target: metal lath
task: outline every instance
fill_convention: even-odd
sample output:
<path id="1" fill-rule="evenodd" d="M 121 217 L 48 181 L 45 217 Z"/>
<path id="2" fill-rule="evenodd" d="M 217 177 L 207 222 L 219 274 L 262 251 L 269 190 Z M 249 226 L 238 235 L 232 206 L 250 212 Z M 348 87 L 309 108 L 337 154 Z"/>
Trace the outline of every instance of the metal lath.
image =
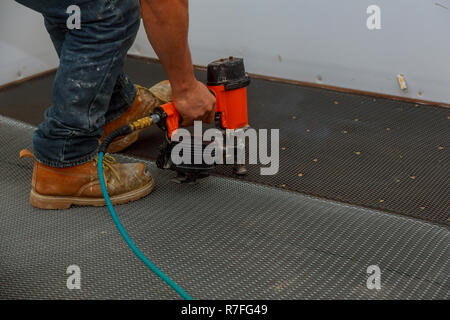
<path id="1" fill-rule="evenodd" d="M 148 163 L 158 183 L 155 191 L 146 198 L 117 208 L 120 219 L 133 240 L 146 255 L 195 299 L 387 299 L 449 299 L 450 231 L 445 227 L 401 216 L 311 197 L 285 190 L 221 177 L 211 177 L 196 185 L 177 185 L 169 181 L 173 173 L 156 169 L 152 163 Z M 148 270 L 131 252 L 118 233 L 105 208 L 73 208 L 67 211 L 51 212 L 35 209 L 28 204 L 32 167 L 30 159 L 19 160 L 18 155 L 21 148 L 30 148 L 32 127 L 3 117 L 0 121 L 0 175 L 0 298 L 116 299 L 177 299 L 177 295 Z M 381 290 L 370 290 L 366 288 L 367 268 L 377 264 L 381 270 Z M 78 265 L 81 270 L 81 290 L 68 290 L 66 269 L 70 265 Z M 120 156 L 119 161 L 137 161 L 133 158 Z"/>
<path id="2" fill-rule="evenodd" d="M 332 91 L 258 79 L 253 79 L 248 91 L 249 122 L 253 128 L 280 129 L 280 172 L 273 176 L 260 176 L 258 166 L 250 166 L 248 175 L 245 180 L 291 190 L 315 196 L 396 213 L 450 226 L 450 165 L 450 109 Z M 5 115 L 37 125 L 43 118 L 43 110 L 51 104 L 52 75 L 36 79 L 0 91 L 0 114 Z M 126 71 L 136 83 L 149 87 L 166 76 L 160 64 L 146 62 L 140 59 L 128 58 Z M 158 148 L 164 137 L 157 127 L 143 132 L 138 142 L 125 151 L 128 155 L 156 159 Z M 221 166 L 215 172 L 221 175 L 233 176 L 231 168 Z M 206 73 L 196 69 L 196 77 L 206 82 Z"/>

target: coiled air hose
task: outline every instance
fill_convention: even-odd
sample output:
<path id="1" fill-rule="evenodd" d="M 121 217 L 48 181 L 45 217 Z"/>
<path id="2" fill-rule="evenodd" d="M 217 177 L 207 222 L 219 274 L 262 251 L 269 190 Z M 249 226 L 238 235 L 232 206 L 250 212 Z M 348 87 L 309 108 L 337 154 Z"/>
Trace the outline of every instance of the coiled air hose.
<path id="1" fill-rule="evenodd" d="M 156 114 L 152 114 L 152 115 L 138 120 L 130 124 L 124 126 L 111 133 L 102 143 L 99 149 L 98 160 L 98 174 L 102 192 L 108 209 L 113 220 L 118 230 L 125 241 L 130 248 L 141 261 L 154 273 L 172 288 L 185 300 L 192 300 L 192 298 L 180 287 L 164 273 L 159 269 L 149 260 L 146 257 L 137 247 L 133 242 L 125 230 L 118 217 L 108 194 L 107 188 L 105 183 L 103 171 L 103 158 L 110 143 L 119 136 L 123 136 L 131 133 L 136 130 L 142 129 L 160 121 L 161 120 L 160 116 Z"/>

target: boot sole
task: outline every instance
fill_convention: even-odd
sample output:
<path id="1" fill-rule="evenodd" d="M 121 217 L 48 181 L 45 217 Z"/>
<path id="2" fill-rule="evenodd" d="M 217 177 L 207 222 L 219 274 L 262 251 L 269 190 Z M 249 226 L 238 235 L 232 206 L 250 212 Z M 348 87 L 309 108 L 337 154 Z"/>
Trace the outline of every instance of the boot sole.
<path id="1" fill-rule="evenodd" d="M 106 201 L 102 198 L 73 197 L 69 196 L 50 196 L 42 195 L 31 189 L 30 198 L 30 204 L 36 208 L 53 210 L 58 209 L 69 209 L 72 205 L 85 206 L 93 206 L 100 207 L 106 205 Z M 155 186 L 153 178 L 149 183 L 137 189 L 111 197 L 112 205 L 123 204 L 143 198 L 152 192 Z"/>
<path id="2" fill-rule="evenodd" d="M 139 136 L 139 131 L 136 131 L 117 140 L 112 142 L 108 147 L 107 149 L 107 153 L 116 153 L 120 152 L 125 149 L 138 140 Z"/>

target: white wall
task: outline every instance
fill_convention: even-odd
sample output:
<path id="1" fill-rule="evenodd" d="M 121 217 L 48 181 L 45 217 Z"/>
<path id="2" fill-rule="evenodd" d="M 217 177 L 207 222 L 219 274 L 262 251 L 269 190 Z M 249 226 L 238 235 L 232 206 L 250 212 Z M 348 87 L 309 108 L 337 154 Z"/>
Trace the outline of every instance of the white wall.
<path id="1" fill-rule="evenodd" d="M 57 66 L 58 62 L 57 55 L 54 50 L 49 37 L 46 32 L 43 23 L 43 19 L 41 15 L 10 0 L 5 1 L 1 0 L 0 7 L 0 85 L 17 80 L 48 70 Z"/>
<path id="2" fill-rule="evenodd" d="M 349 88 L 441 102 L 450 103 L 450 0 L 226 0 L 190 0 L 191 24 L 190 40 L 195 64 L 204 65 L 218 57 L 232 55 L 245 57 L 247 72 Z M 368 30 L 366 25 L 368 5 L 377 4 L 381 9 L 381 30 Z M 146 56 L 155 56 L 141 31 L 131 52 Z M 409 88 L 407 92 L 401 91 L 396 78 L 397 74 L 404 74 Z"/>
<path id="3" fill-rule="evenodd" d="M 247 71 L 254 73 L 348 88 L 441 102 L 450 103 L 450 0 L 226 0 L 190 0 L 191 18 L 190 40 L 195 64 L 204 65 L 219 57 L 232 55 L 245 57 Z M 17 72 L 23 77 L 57 66 L 57 59 L 42 23 L 42 18 L 12 1 L 0 2 L 0 44 L 1 66 L 0 84 L 18 79 Z M 368 30 L 366 26 L 366 9 L 371 3 L 381 7 L 381 30 Z M 155 57 L 142 28 L 130 53 L 151 57 Z M 409 91 L 400 91 L 396 78 L 399 73 L 405 74 Z"/>

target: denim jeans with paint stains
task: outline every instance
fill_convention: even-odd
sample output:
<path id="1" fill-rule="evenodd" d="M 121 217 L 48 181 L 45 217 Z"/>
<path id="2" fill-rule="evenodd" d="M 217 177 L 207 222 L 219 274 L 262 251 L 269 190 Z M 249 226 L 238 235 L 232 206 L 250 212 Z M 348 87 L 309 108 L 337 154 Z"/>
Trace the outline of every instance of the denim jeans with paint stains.
<path id="1" fill-rule="evenodd" d="M 137 92 L 136 88 L 123 72 L 124 61 L 127 52 L 133 43 L 140 25 L 140 11 L 139 0 L 15 0 L 18 2 L 43 14 L 45 25 L 60 59 L 60 63 L 53 86 L 52 106 L 45 111 L 45 120 L 33 134 L 33 148 L 36 159 L 43 164 L 55 167 L 67 167 L 82 164 L 91 160 L 97 155 L 99 141 L 105 124 L 117 118 L 133 104 Z M 81 21 L 80 29 L 69 29 L 66 22 L 71 14 L 66 12 L 69 5 L 79 5 Z"/>

